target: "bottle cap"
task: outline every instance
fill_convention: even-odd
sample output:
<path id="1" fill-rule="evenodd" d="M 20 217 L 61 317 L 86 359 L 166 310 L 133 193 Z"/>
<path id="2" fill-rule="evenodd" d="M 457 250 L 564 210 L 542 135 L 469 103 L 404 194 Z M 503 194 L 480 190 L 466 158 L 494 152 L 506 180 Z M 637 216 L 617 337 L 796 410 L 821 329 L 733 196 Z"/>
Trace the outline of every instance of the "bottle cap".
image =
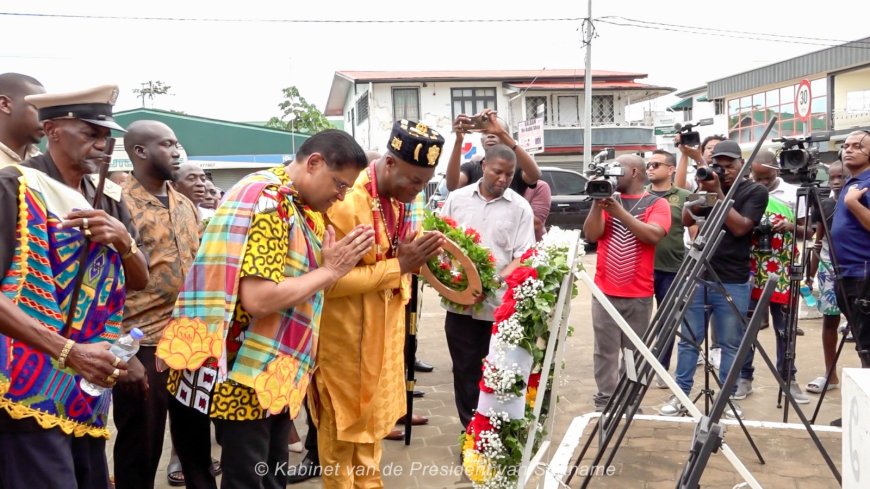
<path id="1" fill-rule="evenodd" d="M 135 340 L 139 340 L 143 338 L 144 337 L 144 333 L 138 328 L 133 328 L 130 332 L 130 336 Z"/>

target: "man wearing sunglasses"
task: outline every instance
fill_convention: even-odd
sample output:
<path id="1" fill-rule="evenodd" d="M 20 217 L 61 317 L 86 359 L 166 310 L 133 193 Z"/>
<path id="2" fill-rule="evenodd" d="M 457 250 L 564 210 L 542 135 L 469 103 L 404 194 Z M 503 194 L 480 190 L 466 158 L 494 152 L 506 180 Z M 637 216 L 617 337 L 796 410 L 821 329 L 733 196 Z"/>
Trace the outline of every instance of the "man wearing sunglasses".
<path id="1" fill-rule="evenodd" d="M 646 166 L 646 172 L 649 183 L 647 189 L 651 194 L 666 200 L 670 210 L 671 218 L 671 225 L 667 235 L 656 245 L 654 268 L 654 293 L 657 305 L 660 306 L 685 256 L 684 234 L 685 230 L 682 221 L 682 207 L 689 195 L 688 191 L 675 185 L 673 181 L 676 168 L 676 159 L 675 155 L 664 150 L 654 150 Z M 672 342 L 663 350 L 660 360 L 665 369 L 669 369 L 673 346 Z M 657 377 L 655 386 L 659 388 L 666 388 L 664 382 Z"/>

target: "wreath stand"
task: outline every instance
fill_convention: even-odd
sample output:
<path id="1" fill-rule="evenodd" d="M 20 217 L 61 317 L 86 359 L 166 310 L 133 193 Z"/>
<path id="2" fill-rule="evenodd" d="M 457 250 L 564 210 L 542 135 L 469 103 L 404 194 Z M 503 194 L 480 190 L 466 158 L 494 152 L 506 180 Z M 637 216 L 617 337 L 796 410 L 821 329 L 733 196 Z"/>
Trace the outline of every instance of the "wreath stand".
<path id="1" fill-rule="evenodd" d="M 536 394 L 532 419 L 529 425 L 520 466 L 518 487 L 525 487 L 550 447 L 555 416 L 560 380 L 561 365 L 563 360 L 568 330 L 568 319 L 570 314 L 575 270 L 580 266 L 578 251 L 582 245 L 579 232 L 574 231 L 568 245 L 567 263 L 569 272 L 563 278 L 558 298 L 552 315 L 549 320 L 549 336 L 545 355 L 541 370 L 541 385 Z M 550 394 L 546 418 L 542 423 L 540 416 L 543 409 L 544 396 L 549 390 Z M 545 430 L 540 446 L 533 452 L 537 432 L 541 426 Z M 552 381 L 548 381 L 550 369 L 554 365 Z"/>

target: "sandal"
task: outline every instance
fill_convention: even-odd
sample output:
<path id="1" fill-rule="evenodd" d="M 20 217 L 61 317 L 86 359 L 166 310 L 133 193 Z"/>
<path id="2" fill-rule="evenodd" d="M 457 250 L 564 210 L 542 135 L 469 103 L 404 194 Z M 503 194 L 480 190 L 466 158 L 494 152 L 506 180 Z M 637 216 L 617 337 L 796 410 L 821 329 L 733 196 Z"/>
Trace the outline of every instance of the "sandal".
<path id="1" fill-rule="evenodd" d="M 178 487 L 185 486 L 185 482 L 183 473 L 179 465 L 178 470 L 168 470 L 167 475 L 167 480 L 169 485 L 174 487 Z"/>
<path id="2" fill-rule="evenodd" d="M 815 379 L 807 384 L 806 391 L 812 393 L 819 394 L 823 391 L 823 387 L 827 377 L 821 376 Z M 833 390 L 839 388 L 839 383 L 829 383 L 826 390 Z"/>

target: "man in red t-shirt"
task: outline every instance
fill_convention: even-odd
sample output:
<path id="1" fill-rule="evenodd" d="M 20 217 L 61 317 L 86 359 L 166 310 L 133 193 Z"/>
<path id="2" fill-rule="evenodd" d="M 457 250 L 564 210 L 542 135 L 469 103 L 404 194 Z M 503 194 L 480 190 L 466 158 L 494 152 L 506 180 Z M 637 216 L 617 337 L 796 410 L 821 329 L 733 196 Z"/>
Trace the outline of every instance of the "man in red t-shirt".
<path id="1" fill-rule="evenodd" d="M 622 155 L 615 161 L 624 171 L 624 175 L 618 178 L 616 186 L 617 195 L 603 199 L 596 199 L 584 225 L 586 240 L 598 242 L 595 283 L 638 335 L 642 335 L 650 320 L 654 290 L 653 270 L 656 244 L 667 234 L 671 223 L 670 209 L 667 201 L 645 191 L 646 172 L 643 159 L 635 155 Z M 620 351 L 626 348 L 633 349 L 632 345 L 597 299 L 592 298 L 592 316 L 595 346 L 594 355 L 594 373 L 598 390 L 593 399 L 597 411 L 603 409 L 616 388 L 621 368 L 619 361 Z"/>

